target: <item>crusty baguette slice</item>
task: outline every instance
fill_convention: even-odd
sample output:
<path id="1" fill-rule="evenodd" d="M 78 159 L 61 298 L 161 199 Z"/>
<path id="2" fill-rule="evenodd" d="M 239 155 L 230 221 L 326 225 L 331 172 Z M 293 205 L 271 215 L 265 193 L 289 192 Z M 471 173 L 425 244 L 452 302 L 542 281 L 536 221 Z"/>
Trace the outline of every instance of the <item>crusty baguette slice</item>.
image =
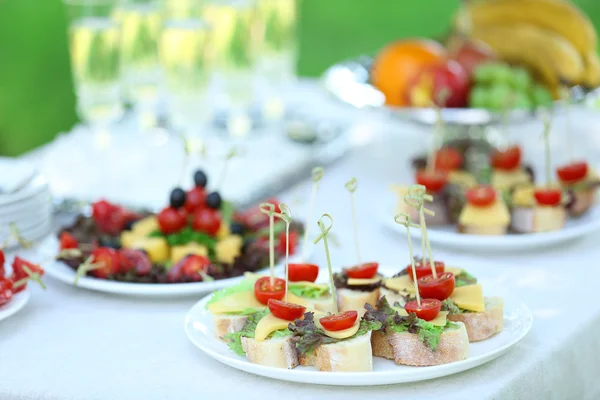
<path id="1" fill-rule="evenodd" d="M 412 334 L 407 332 L 399 333 L 384 333 L 379 331 L 373 332 L 372 339 L 372 343 L 373 355 L 393 360 L 398 364 L 416 366 L 432 366 L 450 363 L 463 360 L 467 358 L 469 353 L 469 342 L 467 332 L 463 323 L 457 322 L 460 326 L 458 329 L 449 330 L 442 333 L 437 349 L 435 352 L 424 345 L 417 334 Z"/>
<path id="2" fill-rule="evenodd" d="M 247 358 L 251 363 L 280 368 L 292 369 L 299 364 L 297 351 L 291 335 L 285 337 L 268 339 L 263 341 L 257 341 L 256 339 L 243 337 L 241 339 L 242 347 L 245 352 Z"/>
<path id="3" fill-rule="evenodd" d="M 364 305 L 367 303 L 375 307 L 379 298 L 380 290 L 378 288 L 370 292 L 361 291 L 344 288 L 337 289 L 338 307 L 340 312 L 354 310 L 358 311 L 359 319 L 366 312 Z"/>
<path id="4" fill-rule="evenodd" d="M 406 303 L 405 296 L 394 291 L 386 288 L 383 285 L 380 289 L 380 298 L 385 296 L 387 300 L 390 305 L 394 305 L 395 303 L 399 303 L 399 305 L 403 307 Z"/>
<path id="5" fill-rule="evenodd" d="M 508 226 L 500 225 L 484 226 L 462 225 L 458 225 L 458 232 L 460 233 L 477 235 L 488 236 L 499 235 L 505 235 L 508 229 Z"/>
<path id="6" fill-rule="evenodd" d="M 502 298 L 498 297 L 492 297 L 490 298 L 485 298 L 485 312 L 472 312 L 452 315 L 448 315 L 448 319 L 455 322 L 460 322 L 464 323 L 467 331 L 470 342 L 474 342 L 484 340 L 503 330 L 503 312 L 504 302 Z"/>
<path id="7" fill-rule="evenodd" d="M 230 333 L 234 333 L 240 331 L 243 327 L 247 320 L 247 316 L 235 315 L 224 315 L 214 314 L 213 318 L 216 334 L 222 340 L 226 334 Z"/>
<path id="8" fill-rule="evenodd" d="M 328 296 L 323 296 L 318 299 L 311 299 L 308 301 L 312 304 L 312 308 L 318 311 L 321 311 L 327 313 L 334 313 L 333 304 L 331 295 L 326 295 Z"/>
<path id="9" fill-rule="evenodd" d="M 574 202 L 572 206 L 568 210 L 570 216 L 575 217 L 579 216 L 583 214 L 588 211 L 591 206 L 595 203 L 596 193 L 597 189 L 595 187 L 590 189 L 582 190 L 578 191 L 574 193 Z"/>
<path id="10" fill-rule="evenodd" d="M 366 334 L 352 339 L 345 340 L 332 344 L 320 345 L 311 356 L 301 355 L 299 357 L 300 364 L 304 366 L 313 366 L 319 371 L 342 372 L 367 372 L 372 371 L 373 365 L 372 359 L 371 332 Z"/>
<path id="11" fill-rule="evenodd" d="M 532 207 L 526 207 L 514 206 L 511 211 L 511 219 L 512 227 L 515 232 L 524 233 L 550 232 L 559 230 L 563 228 L 566 222 L 567 214 L 566 210 L 561 206 L 553 207 L 540 206 Z"/>

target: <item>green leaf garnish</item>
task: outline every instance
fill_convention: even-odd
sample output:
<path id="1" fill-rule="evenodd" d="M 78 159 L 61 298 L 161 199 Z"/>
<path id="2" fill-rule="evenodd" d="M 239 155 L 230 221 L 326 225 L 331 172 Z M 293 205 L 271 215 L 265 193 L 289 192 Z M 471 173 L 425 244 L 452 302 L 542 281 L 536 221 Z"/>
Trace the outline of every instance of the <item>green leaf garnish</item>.
<path id="1" fill-rule="evenodd" d="M 227 343 L 228 347 L 238 355 L 243 356 L 245 355 L 245 351 L 243 349 L 241 341 L 241 337 L 254 338 L 255 336 L 256 326 L 260 320 L 268 314 L 270 310 L 266 309 L 260 312 L 248 315 L 248 318 L 242 329 L 238 332 L 227 334 L 224 338 Z"/>
<path id="2" fill-rule="evenodd" d="M 312 286 L 308 286 L 303 284 L 299 284 L 291 282 L 288 287 L 288 290 L 295 295 L 299 297 L 307 298 L 312 299 L 317 299 L 328 293 L 329 293 L 329 288 L 325 286 L 318 287 Z"/>
<path id="3" fill-rule="evenodd" d="M 214 291 L 210 299 L 206 305 L 208 309 L 209 305 L 219 301 L 226 297 L 236 293 L 249 291 L 253 291 L 255 282 L 252 280 L 247 280 L 245 279 L 236 285 L 224 288 L 218 291 Z"/>

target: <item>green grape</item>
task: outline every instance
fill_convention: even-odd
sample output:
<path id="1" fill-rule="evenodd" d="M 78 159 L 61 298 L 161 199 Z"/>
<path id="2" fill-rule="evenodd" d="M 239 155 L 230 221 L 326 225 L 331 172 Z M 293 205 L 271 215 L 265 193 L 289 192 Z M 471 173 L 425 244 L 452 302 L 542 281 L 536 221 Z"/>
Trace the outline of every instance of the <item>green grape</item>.
<path id="1" fill-rule="evenodd" d="M 530 86 L 532 82 L 529 73 L 525 69 L 521 68 L 513 68 L 510 83 L 512 87 L 518 90 L 527 90 Z"/>
<path id="2" fill-rule="evenodd" d="M 534 105 L 539 107 L 540 106 L 548 106 L 552 105 L 553 97 L 549 90 L 543 86 L 539 85 L 535 85 L 531 91 L 531 99 Z"/>
<path id="3" fill-rule="evenodd" d="M 507 108 L 508 104 L 512 97 L 513 92 L 511 88 L 506 84 L 497 84 L 489 88 L 488 99 L 488 108 L 489 108 L 495 111 L 503 111 Z"/>
<path id="4" fill-rule="evenodd" d="M 486 87 L 480 86 L 476 86 L 471 89 L 469 96 L 469 106 L 473 108 L 488 108 L 489 95 L 489 91 Z"/>
<path id="5" fill-rule="evenodd" d="M 533 108 L 533 104 L 526 92 L 514 92 L 513 94 L 514 98 L 513 107 L 516 109 L 531 109 Z"/>
<path id="6" fill-rule="evenodd" d="M 510 80 L 512 75 L 512 71 L 508 65 L 501 63 L 487 63 L 481 65 L 477 67 L 474 73 L 474 78 L 477 83 L 489 84 L 500 83 L 505 83 Z"/>

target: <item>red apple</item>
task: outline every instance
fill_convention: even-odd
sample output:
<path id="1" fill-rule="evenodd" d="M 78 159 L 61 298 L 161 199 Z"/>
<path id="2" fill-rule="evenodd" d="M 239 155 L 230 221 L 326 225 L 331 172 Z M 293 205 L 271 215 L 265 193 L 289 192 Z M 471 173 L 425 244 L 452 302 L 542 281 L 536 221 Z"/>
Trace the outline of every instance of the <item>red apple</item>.
<path id="1" fill-rule="evenodd" d="M 466 107 L 468 99 L 469 87 L 469 79 L 467 74 L 463 67 L 457 62 L 453 60 L 446 60 L 441 63 L 426 68 L 419 73 L 411 83 L 408 88 L 407 98 L 410 105 L 414 107 L 429 107 L 435 104 L 445 107 L 455 108 Z M 444 89 L 448 91 L 447 96 L 441 105 L 440 103 L 440 96 Z"/>
<path id="2" fill-rule="evenodd" d="M 465 70 L 468 76 L 471 77 L 473 72 L 477 66 L 483 63 L 491 61 L 496 59 L 496 56 L 493 50 L 486 44 L 482 42 L 470 40 L 464 43 L 454 52 L 449 56 L 458 62 Z"/>

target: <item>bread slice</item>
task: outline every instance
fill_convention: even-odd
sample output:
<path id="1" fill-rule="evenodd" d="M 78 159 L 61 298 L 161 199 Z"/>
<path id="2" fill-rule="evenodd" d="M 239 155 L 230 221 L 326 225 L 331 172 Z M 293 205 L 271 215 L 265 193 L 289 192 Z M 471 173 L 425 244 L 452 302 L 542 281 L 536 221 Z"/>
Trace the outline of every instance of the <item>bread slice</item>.
<path id="1" fill-rule="evenodd" d="M 299 363 L 297 351 L 291 335 L 290 336 L 269 339 L 262 341 L 257 341 L 256 339 L 243 337 L 241 339 L 242 347 L 246 354 L 247 359 L 252 363 L 267 366 L 290 369 L 295 368 Z"/>
<path id="2" fill-rule="evenodd" d="M 462 225 L 458 224 L 458 232 L 460 233 L 478 235 L 485 235 L 489 236 L 498 235 L 502 235 L 507 234 L 508 226 L 502 225 L 480 226 L 468 225 Z"/>
<path id="3" fill-rule="evenodd" d="M 503 312 L 504 300 L 499 297 L 492 297 L 490 298 L 485 298 L 485 312 L 472 312 L 450 315 L 448 316 L 448 320 L 464 323 L 467 331 L 470 343 L 487 339 L 503 329 Z"/>
<path id="4" fill-rule="evenodd" d="M 319 311 L 327 313 L 334 313 L 332 298 L 333 297 L 329 294 L 330 295 L 323 296 L 317 299 L 311 299 L 307 300 L 311 303 L 313 309 Z"/>
<path id="5" fill-rule="evenodd" d="M 373 355 L 393 360 L 398 364 L 414 366 L 432 366 L 445 364 L 463 360 L 467 358 L 469 353 L 469 341 L 465 325 L 461 322 L 457 322 L 460 328 L 445 331 L 441 335 L 437 349 L 435 352 L 423 344 L 418 335 L 406 332 L 398 333 L 392 332 L 386 333 L 379 331 L 373 332 L 372 337 L 372 345 Z"/>
<path id="6" fill-rule="evenodd" d="M 581 215 L 588 211 L 589 209 L 595 202 L 597 188 L 594 187 L 589 189 L 581 190 L 574 192 L 574 202 L 568 210 L 569 216 L 576 217 Z"/>
<path id="7" fill-rule="evenodd" d="M 367 303 L 375 307 L 380 296 L 380 289 L 378 288 L 369 292 L 354 290 L 346 288 L 341 288 L 337 290 L 338 306 L 340 312 L 352 310 L 357 310 L 360 318 L 366 312 L 364 305 Z"/>
<path id="8" fill-rule="evenodd" d="M 300 364 L 304 366 L 314 366 L 318 371 L 339 372 L 368 372 L 373 370 L 371 339 L 371 331 L 366 334 L 355 338 L 344 340 L 331 344 L 322 345 L 317 348 L 312 355 L 308 356 L 304 355 L 299 356 Z"/>
<path id="9" fill-rule="evenodd" d="M 511 212 L 512 229 L 516 232 L 523 233 L 546 232 L 561 230 L 565 225 L 567 214 L 565 209 L 561 206 L 556 206 L 552 207 L 544 206 L 526 207 L 514 206 Z"/>
<path id="10" fill-rule="evenodd" d="M 213 314 L 213 322 L 215 327 L 215 331 L 218 338 L 222 340 L 226 334 L 238 332 L 242 329 L 248 318 L 247 316 L 239 315 Z"/>
<path id="11" fill-rule="evenodd" d="M 380 298 L 385 296 L 389 304 L 392 305 L 399 303 L 399 305 L 403 307 L 404 306 L 406 302 L 406 298 L 405 297 L 407 293 L 403 294 L 386 288 L 386 287 L 382 286 L 380 289 Z"/>

